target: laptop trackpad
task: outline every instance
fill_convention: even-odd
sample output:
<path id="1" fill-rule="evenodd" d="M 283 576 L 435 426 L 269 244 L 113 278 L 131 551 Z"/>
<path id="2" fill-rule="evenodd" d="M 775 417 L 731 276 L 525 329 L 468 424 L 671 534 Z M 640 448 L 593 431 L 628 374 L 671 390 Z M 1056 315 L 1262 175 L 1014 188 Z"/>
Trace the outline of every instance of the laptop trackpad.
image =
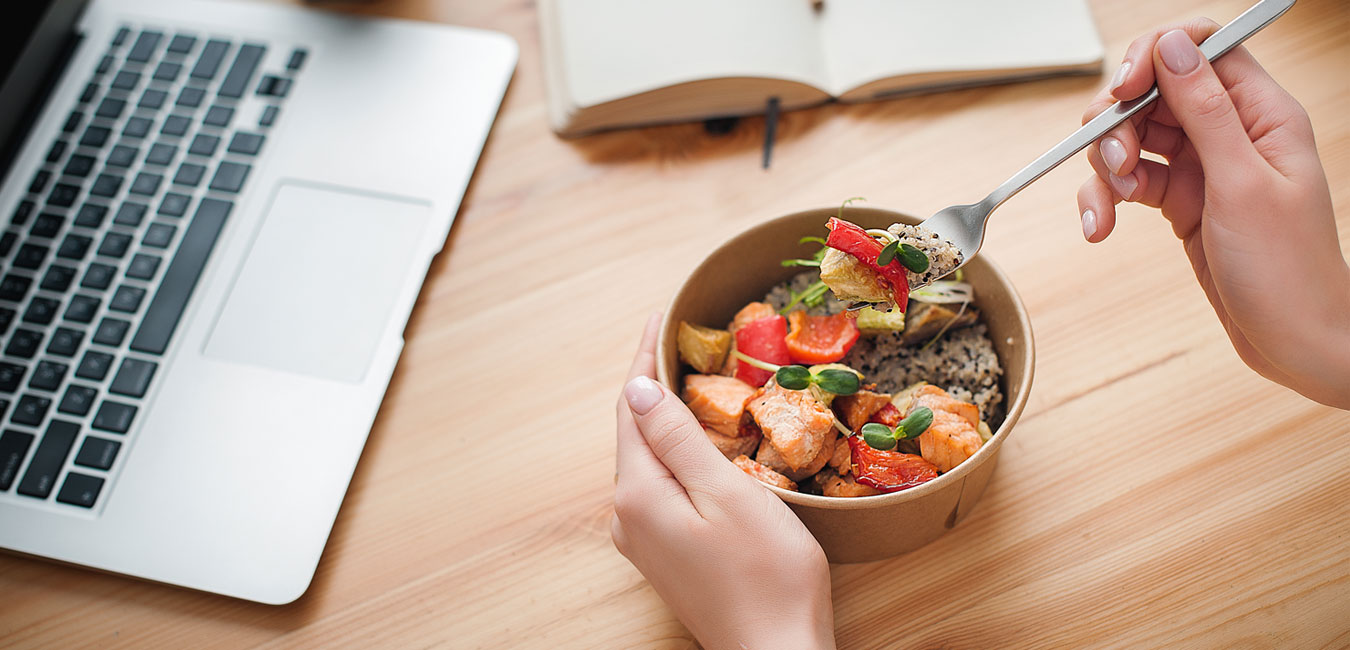
<path id="1" fill-rule="evenodd" d="M 352 382 L 361 382 L 389 321 L 391 308 L 407 281 L 430 209 L 428 204 L 356 192 L 290 183 L 280 186 L 231 289 L 203 352 L 208 356 L 312 376 Z"/>

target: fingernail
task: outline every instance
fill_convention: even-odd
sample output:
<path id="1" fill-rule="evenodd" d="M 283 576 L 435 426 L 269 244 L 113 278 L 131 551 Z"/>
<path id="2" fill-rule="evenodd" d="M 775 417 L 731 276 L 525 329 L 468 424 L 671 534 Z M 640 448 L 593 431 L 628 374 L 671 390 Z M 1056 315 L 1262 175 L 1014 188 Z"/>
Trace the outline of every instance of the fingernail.
<path id="1" fill-rule="evenodd" d="M 1180 30 L 1173 30 L 1163 35 L 1159 40 L 1157 45 L 1160 57 L 1168 70 L 1177 75 L 1184 75 L 1192 71 L 1200 64 L 1200 53 L 1197 47 L 1186 33 Z"/>
<path id="2" fill-rule="evenodd" d="M 1109 177 L 1112 185 L 1120 196 L 1125 200 L 1130 200 L 1138 186 L 1138 182 L 1132 173 L 1122 176 L 1111 174 Z"/>
<path id="3" fill-rule="evenodd" d="M 1128 61 L 1124 61 L 1119 67 L 1112 80 L 1109 89 L 1112 93 L 1122 85 L 1127 77 L 1132 64 Z"/>
<path id="4" fill-rule="evenodd" d="M 1096 232 L 1097 224 L 1096 215 L 1092 209 L 1085 209 L 1081 216 L 1083 231 L 1086 240 L 1091 241 Z"/>
<path id="5" fill-rule="evenodd" d="M 649 378 L 640 376 L 632 380 L 625 386 L 624 393 L 625 399 L 631 410 L 638 415 L 646 414 L 660 402 L 663 397 L 663 393 L 659 386 Z"/>
<path id="6" fill-rule="evenodd" d="M 1102 140 L 1099 146 L 1102 157 L 1104 161 L 1113 174 L 1119 174 L 1127 159 L 1127 154 L 1122 144 L 1118 139 L 1111 137 L 1107 137 Z"/>

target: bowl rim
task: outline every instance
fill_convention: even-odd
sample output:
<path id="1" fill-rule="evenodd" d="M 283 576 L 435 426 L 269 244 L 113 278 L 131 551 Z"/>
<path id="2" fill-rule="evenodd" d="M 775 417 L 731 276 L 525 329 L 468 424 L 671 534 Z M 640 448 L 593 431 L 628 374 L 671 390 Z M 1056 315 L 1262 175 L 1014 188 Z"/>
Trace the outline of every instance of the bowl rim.
<path id="1" fill-rule="evenodd" d="M 767 488 L 789 504 L 836 510 L 859 510 L 886 507 L 917 500 L 942 490 L 960 480 L 996 453 L 1020 417 L 1028 400 L 1035 367 L 1035 348 L 1033 330 L 1024 302 L 1006 273 L 990 258 L 981 255 L 980 259 L 1000 284 L 1008 290 L 1019 323 L 1024 333 L 1023 340 L 1027 351 L 1026 362 L 1020 374 L 1022 390 L 1010 400 L 1004 420 L 990 439 L 984 443 L 976 453 L 949 472 L 919 486 L 895 492 L 861 497 L 831 497 L 801 493 L 765 484 Z M 907 213 L 875 207 L 832 206 L 798 211 L 772 218 L 740 231 L 707 254 L 689 273 L 667 305 L 658 334 L 658 349 L 665 349 L 674 325 L 670 318 L 674 305 L 682 300 L 689 289 L 688 281 L 707 261 L 743 239 L 761 231 L 777 229 L 784 222 L 800 219 L 809 214 L 833 213 L 840 209 L 846 217 L 850 214 L 884 217 L 896 222 L 918 224 L 921 220 Z M 657 378 L 678 395 L 678 391 L 668 384 L 672 379 L 666 371 L 663 353 L 657 359 Z M 1004 368 L 1006 381 L 1008 368 Z"/>

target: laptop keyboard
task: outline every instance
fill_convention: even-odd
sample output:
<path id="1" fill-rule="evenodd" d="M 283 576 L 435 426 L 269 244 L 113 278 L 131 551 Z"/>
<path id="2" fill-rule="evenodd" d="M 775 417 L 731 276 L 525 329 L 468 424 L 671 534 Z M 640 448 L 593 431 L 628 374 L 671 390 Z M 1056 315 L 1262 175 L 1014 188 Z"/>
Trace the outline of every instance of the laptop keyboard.
<path id="1" fill-rule="evenodd" d="M 94 508 L 144 406 L 142 401 L 154 384 L 172 337 L 205 264 L 253 168 L 306 57 L 305 49 L 293 49 L 277 71 L 264 70 L 266 44 L 122 27 L 64 120 L 60 136 L 50 144 L 40 169 L 33 174 L 0 239 L 0 423 L 0 492 L 82 508 Z M 262 103 L 244 101 L 251 94 Z"/>

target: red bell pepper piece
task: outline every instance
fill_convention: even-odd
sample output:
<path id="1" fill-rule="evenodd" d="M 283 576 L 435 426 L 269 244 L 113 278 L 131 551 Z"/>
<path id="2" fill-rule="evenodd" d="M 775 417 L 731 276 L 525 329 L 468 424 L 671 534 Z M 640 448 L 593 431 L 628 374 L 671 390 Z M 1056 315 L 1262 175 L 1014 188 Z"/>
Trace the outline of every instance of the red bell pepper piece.
<path id="1" fill-rule="evenodd" d="M 865 266 L 879 275 L 890 287 L 895 307 L 903 312 L 907 306 L 909 287 L 906 269 L 895 259 L 885 266 L 877 265 L 877 259 L 884 245 L 860 227 L 852 223 L 831 217 L 827 223 L 830 233 L 826 239 L 826 246 L 839 250 L 857 259 Z"/>
<path id="2" fill-rule="evenodd" d="M 884 492 L 893 492 L 911 488 L 937 478 L 938 472 L 936 466 L 917 455 L 876 449 L 866 444 L 860 435 L 848 437 L 851 453 L 851 459 L 857 482 Z"/>
<path id="3" fill-rule="evenodd" d="M 859 337 L 860 333 L 853 318 L 841 313 L 830 316 L 810 316 L 804 311 L 799 310 L 791 313 L 788 317 L 791 332 L 785 340 L 792 363 L 810 365 L 837 362 L 844 358 Z"/>
<path id="4" fill-rule="evenodd" d="M 736 348 L 740 353 L 757 360 L 776 365 L 789 365 L 791 361 L 786 342 L 787 330 L 786 319 L 780 314 L 752 321 L 736 330 Z M 735 377 L 753 386 L 762 387 L 774 373 L 750 365 L 738 359 Z"/>
<path id="5" fill-rule="evenodd" d="M 902 420 L 902 413 L 892 404 L 886 404 L 885 406 L 870 417 L 868 421 L 873 422 L 880 423 L 892 429 Z"/>

